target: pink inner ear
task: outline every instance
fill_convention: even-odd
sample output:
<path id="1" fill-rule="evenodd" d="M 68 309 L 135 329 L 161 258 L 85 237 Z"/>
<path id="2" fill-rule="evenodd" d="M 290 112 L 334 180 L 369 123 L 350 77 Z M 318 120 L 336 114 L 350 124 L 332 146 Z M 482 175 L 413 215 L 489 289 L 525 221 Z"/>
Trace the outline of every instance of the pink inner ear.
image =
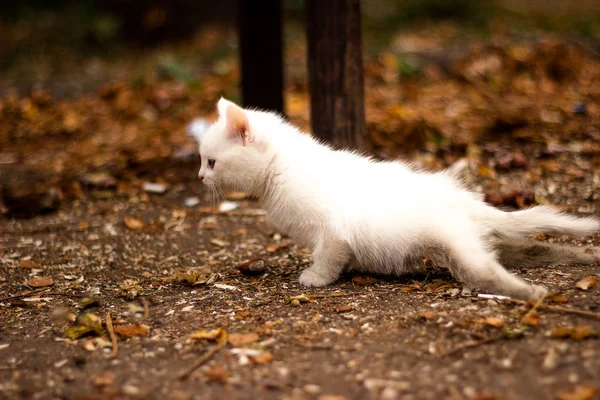
<path id="1" fill-rule="evenodd" d="M 227 108 L 227 113 L 226 117 L 227 125 L 227 130 L 229 137 L 237 140 L 238 139 L 242 141 L 243 145 L 247 145 L 250 141 L 249 130 L 249 123 L 248 118 L 246 114 L 243 109 L 234 104 L 230 104 Z"/>

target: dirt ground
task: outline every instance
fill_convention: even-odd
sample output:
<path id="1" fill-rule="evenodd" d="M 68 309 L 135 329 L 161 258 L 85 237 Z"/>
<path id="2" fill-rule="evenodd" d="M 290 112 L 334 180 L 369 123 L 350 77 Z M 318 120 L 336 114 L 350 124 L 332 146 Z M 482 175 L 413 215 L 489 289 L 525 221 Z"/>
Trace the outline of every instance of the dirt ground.
<path id="1" fill-rule="evenodd" d="M 481 297 L 466 290 L 446 272 L 433 269 L 426 275 L 400 277 L 345 276 L 340 282 L 324 289 L 305 289 L 296 283 L 300 271 L 310 264 L 310 255 L 271 227 L 254 201 L 241 200 L 234 211 L 219 212 L 195 180 L 195 166 L 191 163 L 169 169 L 173 181 L 166 193 L 139 198 L 76 201 L 54 214 L 26 220 L 4 219 L 0 247 L 0 397 L 10 399 L 93 399 L 118 398 L 195 399 L 221 398 L 374 399 L 466 399 L 593 399 L 600 381 L 600 318 L 540 309 L 533 319 L 521 320 L 530 307 Z M 600 312 L 599 286 L 583 290 L 575 288 L 582 278 L 599 275 L 598 267 L 569 265 L 514 271 L 530 281 L 548 286 L 556 295 L 546 302 L 565 308 Z M 572 183 L 558 172 L 532 187 L 541 196 L 550 181 L 560 188 L 548 195 L 552 203 L 574 210 L 588 209 L 596 203 L 585 199 L 595 183 L 591 173 Z M 105 322 L 77 340 L 69 339 L 76 314 L 93 328 L 90 313 Z M 265 273 L 255 276 L 243 275 L 238 267 L 246 260 L 264 260 Z M 514 188 L 527 187 L 524 171 L 512 171 L 496 178 Z M 110 313 L 117 334 L 118 352 L 112 357 L 106 317 Z M 591 160 L 568 152 L 562 162 L 585 167 Z M 195 195 L 203 201 L 195 207 L 185 207 L 184 201 Z M 52 285 L 30 291 L 32 286 L 50 284 L 32 278 L 52 278 Z M 194 371 L 186 375 L 209 352 L 212 356 Z M 484 191 L 490 185 L 480 178 L 475 186 Z M 598 236 L 584 243 L 599 245 Z"/>

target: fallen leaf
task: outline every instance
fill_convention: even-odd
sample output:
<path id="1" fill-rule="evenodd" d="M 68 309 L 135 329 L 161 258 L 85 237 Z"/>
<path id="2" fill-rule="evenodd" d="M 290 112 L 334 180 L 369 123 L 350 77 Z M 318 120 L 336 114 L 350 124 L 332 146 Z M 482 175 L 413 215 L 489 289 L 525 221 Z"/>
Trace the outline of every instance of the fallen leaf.
<path id="1" fill-rule="evenodd" d="M 549 300 L 552 302 L 557 303 L 564 303 L 568 302 L 568 300 L 565 295 L 560 294 L 556 294 L 552 296 L 551 296 Z"/>
<path id="2" fill-rule="evenodd" d="M 597 332 L 591 328 L 587 326 L 573 326 L 569 327 L 558 327 L 551 329 L 547 335 L 556 338 L 571 338 L 580 341 L 592 337 L 598 336 Z"/>
<path id="3" fill-rule="evenodd" d="M 353 307 L 349 305 L 340 305 L 336 307 L 335 310 L 338 313 L 342 313 L 350 311 L 354 308 Z"/>
<path id="4" fill-rule="evenodd" d="M 115 372 L 109 371 L 105 371 L 94 376 L 92 380 L 92 383 L 96 386 L 100 386 L 98 387 L 111 385 L 115 381 L 117 376 Z"/>
<path id="5" fill-rule="evenodd" d="M 48 277 L 36 277 L 27 281 L 27 285 L 33 288 L 41 288 L 45 287 L 52 286 L 54 282 L 52 278 Z"/>
<path id="6" fill-rule="evenodd" d="M 73 326 L 68 328 L 65 333 L 67 337 L 73 340 L 77 339 L 89 333 L 95 333 L 102 336 L 103 332 L 102 323 L 100 317 L 90 312 L 84 312 L 78 315 Z"/>
<path id="7" fill-rule="evenodd" d="M 540 317 L 539 312 L 538 314 L 536 310 L 529 312 L 521 319 L 521 323 L 529 326 L 536 327 L 538 326 Z"/>
<path id="8" fill-rule="evenodd" d="M 488 317 L 483 320 L 483 322 L 487 325 L 489 325 L 498 328 L 503 327 L 505 323 L 503 319 L 498 317 Z"/>
<path id="9" fill-rule="evenodd" d="M 596 276 L 591 275 L 583 278 L 576 283 L 576 288 L 580 289 L 581 290 L 587 290 L 595 286 L 598 280 Z"/>
<path id="10" fill-rule="evenodd" d="M 358 285 L 365 286 L 371 285 L 378 281 L 377 280 L 377 279 L 373 277 L 369 276 L 355 276 L 352 278 L 352 282 Z"/>
<path id="11" fill-rule="evenodd" d="M 143 289 L 136 280 L 130 279 L 125 279 L 120 285 L 120 295 L 127 298 L 127 299 L 132 300 L 140 295 L 144 293 Z"/>
<path id="12" fill-rule="evenodd" d="M 237 333 L 231 333 L 228 338 L 229 343 L 234 347 L 243 347 L 253 343 L 257 341 L 260 337 L 255 333 L 249 333 L 245 334 Z"/>
<path id="13" fill-rule="evenodd" d="M 210 242 L 212 244 L 219 247 L 224 247 L 228 245 L 229 243 L 226 241 L 225 241 L 218 239 L 211 239 Z"/>
<path id="14" fill-rule="evenodd" d="M 144 223 L 141 219 L 134 217 L 124 217 L 124 223 L 129 229 L 138 231 L 142 229 L 144 227 Z"/>
<path id="15" fill-rule="evenodd" d="M 277 244 L 269 245 L 265 248 L 268 253 L 274 253 L 281 250 L 286 248 L 290 245 L 286 244 L 283 244 L 283 243 L 281 244 Z"/>
<path id="16" fill-rule="evenodd" d="M 179 282 L 186 283 L 193 285 L 208 284 L 212 283 L 216 281 L 217 275 L 211 272 L 210 267 L 204 265 L 204 267 L 186 270 L 187 271 L 176 270 L 175 275 L 175 280 Z"/>
<path id="17" fill-rule="evenodd" d="M 560 393 L 557 397 L 558 400 L 590 400 L 594 399 L 598 391 L 597 387 L 591 386 L 586 386 L 582 385 L 576 387 L 573 391 L 569 392 L 564 392 Z"/>
<path id="18" fill-rule="evenodd" d="M 205 377 L 210 381 L 213 382 L 222 383 L 220 384 L 225 384 L 230 376 L 230 372 L 225 369 L 220 367 L 216 367 L 216 368 L 211 369 L 204 372 Z"/>
<path id="19" fill-rule="evenodd" d="M 204 330 L 197 331 L 187 336 L 191 339 L 212 341 L 221 342 L 227 340 L 228 336 L 226 332 L 223 328 L 219 328 L 208 331 Z"/>
<path id="20" fill-rule="evenodd" d="M 20 268 L 25 269 L 37 269 L 41 268 L 41 265 L 31 260 L 24 260 L 20 262 Z"/>
<path id="21" fill-rule="evenodd" d="M 138 336 L 148 336 L 150 331 L 150 327 L 146 325 L 140 324 L 128 324 L 126 325 L 118 325 L 114 327 L 114 331 L 118 334 L 123 338 L 128 338 Z"/>
<path id="22" fill-rule="evenodd" d="M 265 365 L 273 361 L 273 356 L 271 352 L 267 351 L 266 351 L 256 355 L 251 355 L 250 358 L 254 363 L 261 365 Z"/>
<path id="23" fill-rule="evenodd" d="M 299 303 L 310 303 L 314 302 L 314 301 L 306 296 L 307 295 L 302 294 L 302 295 L 288 297 L 286 301 L 286 303 L 290 304 L 296 301 Z"/>

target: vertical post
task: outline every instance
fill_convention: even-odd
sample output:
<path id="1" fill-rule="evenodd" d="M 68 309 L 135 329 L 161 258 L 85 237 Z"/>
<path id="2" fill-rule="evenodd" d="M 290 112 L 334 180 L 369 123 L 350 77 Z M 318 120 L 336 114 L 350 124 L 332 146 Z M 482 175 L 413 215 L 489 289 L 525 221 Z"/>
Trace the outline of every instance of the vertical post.
<path id="1" fill-rule="evenodd" d="M 284 113 L 283 95 L 283 41 L 282 18 L 282 0 L 239 0 L 239 12 L 238 27 L 241 63 L 241 82 L 243 102 L 244 107 L 255 107 Z"/>
<path id="2" fill-rule="evenodd" d="M 313 134 L 332 143 L 336 146 L 363 149 L 367 147 L 364 101 L 364 85 L 361 37 L 361 23 L 360 0 L 306 0 L 309 82 L 311 98 L 311 115 Z"/>

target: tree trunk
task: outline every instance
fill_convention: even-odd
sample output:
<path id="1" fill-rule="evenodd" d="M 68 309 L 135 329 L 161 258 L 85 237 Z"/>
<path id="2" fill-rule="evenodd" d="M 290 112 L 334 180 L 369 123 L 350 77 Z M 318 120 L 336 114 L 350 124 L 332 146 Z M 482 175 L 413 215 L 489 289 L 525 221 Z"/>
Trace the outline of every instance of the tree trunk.
<path id="1" fill-rule="evenodd" d="M 311 114 L 313 135 L 328 141 L 338 147 L 350 147 L 360 149 L 366 149 L 367 144 L 365 118 L 363 64 L 361 47 L 361 27 L 360 0 L 306 0 L 308 48 L 309 85 L 311 97 Z"/>
<path id="2" fill-rule="evenodd" d="M 240 0 L 239 17 L 239 35 L 241 62 L 241 80 L 243 103 L 244 107 L 255 107 L 284 113 L 283 95 L 283 68 L 282 49 L 283 45 L 282 18 L 282 9 L 281 0 Z"/>

